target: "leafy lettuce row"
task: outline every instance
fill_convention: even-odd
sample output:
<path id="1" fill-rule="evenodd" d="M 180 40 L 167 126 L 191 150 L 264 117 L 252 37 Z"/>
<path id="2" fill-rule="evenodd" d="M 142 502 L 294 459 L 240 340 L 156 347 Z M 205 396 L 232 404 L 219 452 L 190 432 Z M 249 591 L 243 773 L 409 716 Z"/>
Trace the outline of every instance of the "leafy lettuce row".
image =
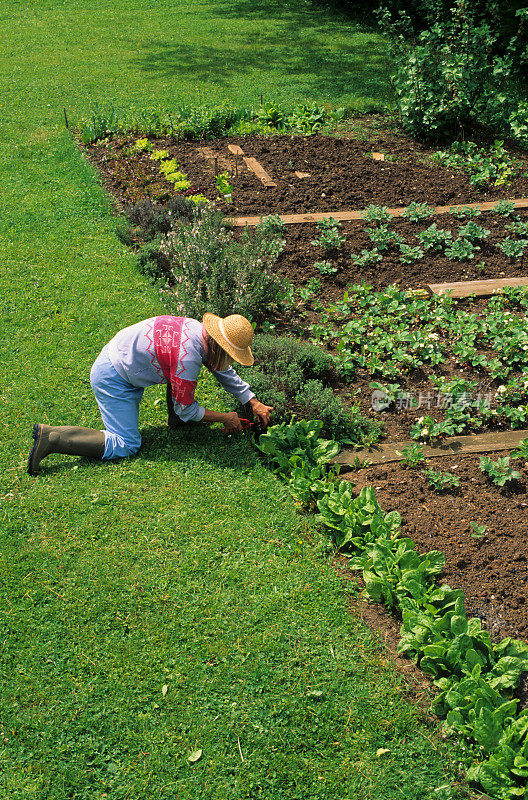
<path id="1" fill-rule="evenodd" d="M 528 671 L 528 645 L 510 637 L 495 645 L 478 618 L 467 618 L 463 592 L 434 581 L 444 566 L 445 556 L 437 551 L 419 555 L 412 540 L 401 536 L 399 514 L 381 510 L 372 487 L 364 488 L 356 499 L 352 496 L 350 483 L 339 479 L 339 468 L 327 464 L 340 450 L 338 442 L 319 438 L 322 421 L 301 421 L 271 427 L 259 440 L 257 447 L 267 458 L 270 466 L 289 486 L 295 498 L 307 508 L 315 511 L 317 520 L 328 533 L 336 547 L 349 551 L 351 568 L 362 571 L 368 597 L 402 613 L 401 639 L 398 651 L 413 659 L 424 672 L 431 675 L 439 692 L 431 704 L 434 713 L 445 719 L 447 732 L 461 735 L 474 745 L 475 758 L 482 759 L 468 768 L 467 777 L 499 800 L 528 799 L 528 710 L 517 712 L 518 700 L 512 696 L 522 673 Z"/>

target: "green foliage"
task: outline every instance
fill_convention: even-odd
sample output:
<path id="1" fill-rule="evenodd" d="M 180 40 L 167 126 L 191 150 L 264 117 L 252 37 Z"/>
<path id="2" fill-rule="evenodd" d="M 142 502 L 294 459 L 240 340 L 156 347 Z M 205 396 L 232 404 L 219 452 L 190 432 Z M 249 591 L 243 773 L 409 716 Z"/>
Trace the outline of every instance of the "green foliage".
<path id="1" fill-rule="evenodd" d="M 317 223 L 317 227 L 319 231 L 319 237 L 311 241 L 311 244 L 315 246 L 321 246 L 328 251 L 338 248 L 346 241 L 346 237 L 339 234 L 340 223 L 332 217 L 320 220 Z"/>
<path id="2" fill-rule="evenodd" d="M 499 249 L 508 257 L 512 259 L 523 258 L 525 250 L 528 243 L 528 239 L 523 239 L 517 240 L 507 237 L 499 245 Z"/>
<path id="3" fill-rule="evenodd" d="M 520 163 L 511 157 L 504 147 L 504 142 L 500 140 L 495 140 L 494 144 L 486 148 L 480 148 L 472 141 L 454 142 L 448 150 L 439 151 L 435 154 L 435 158 L 439 163 L 462 170 L 468 173 L 472 185 L 483 189 L 508 185 L 519 172 Z"/>
<path id="4" fill-rule="evenodd" d="M 512 459 L 524 459 L 528 460 L 528 438 L 527 438 L 520 441 L 517 446 L 515 450 L 511 454 Z"/>
<path id="5" fill-rule="evenodd" d="M 495 462 L 489 457 L 480 457 L 480 468 L 482 472 L 485 472 L 495 485 L 502 487 L 507 483 L 521 478 L 521 474 L 509 466 L 510 462 L 510 457 L 499 457 Z"/>
<path id="6" fill-rule="evenodd" d="M 333 266 L 330 261 L 323 261 L 321 262 L 314 262 L 314 268 L 318 270 L 323 276 L 335 274 L 337 271 L 337 267 Z"/>
<path id="7" fill-rule="evenodd" d="M 434 208 L 425 203 L 411 202 L 407 208 L 402 211 L 402 217 L 406 218 L 413 222 L 424 220 L 430 218 L 433 214 Z"/>
<path id="8" fill-rule="evenodd" d="M 438 228 L 436 222 L 429 226 L 429 227 L 419 234 L 416 235 L 425 251 L 433 248 L 436 250 L 441 250 L 449 243 L 452 238 L 451 231 L 440 229 Z"/>
<path id="9" fill-rule="evenodd" d="M 301 418 L 322 420 L 322 434 L 344 442 L 359 444 L 376 441 L 380 434 L 381 425 L 362 415 L 356 407 L 348 408 L 330 386 L 335 380 L 335 369 L 331 355 L 318 347 L 293 338 L 259 334 L 255 338 L 252 348 L 256 364 L 251 367 L 239 368 L 239 372 L 250 384 L 256 395 L 265 403 L 274 407 L 274 420 L 289 421 L 293 414 Z"/>
<path id="10" fill-rule="evenodd" d="M 423 473 L 427 478 L 430 486 L 437 492 L 439 493 L 448 489 L 458 487 L 460 483 L 459 478 L 451 473 L 439 471 L 433 469 L 429 469 Z"/>
<path id="11" fill-rule="evenodd" d="M 219 194 L 223 196 L 226 201 L 230 201 L 232 194 L 233 188 L 229 182 L 229 173 L 225 172 L 217 174 L 216 179 L 216 186 Z"/>
<path id="12" fill-rule="evenodd" d="M 373 222 L 377 224 L 386 223 L 390 222 L 393 216 L 389 211 L 388 207 L 369 204 L 361 214 L 362 219 L 368 222 Z"/>
<path id="13" fill-rule="evenodd" d="M 125 212 L 127 220 L 132 226 L 134 235 L 144 242 L 149 242 L 164 234 L 169 234 L 175 219 L 193 220 L 195 213 L 195 207 L 189 199 L 179 196 L 175 196 L 162 205 L 155 203 L 148 199 L 139 202 L 127 208 Z"/>
<path id="14" fill-rule="evenodd" d="M 475 206 L 466 206 L 464 207 L 453 207 L 449 210 L 456 218 L 461 219 L 472 219 L 477 217 L 481 215 L 481 211 L 479 207 Z"/>
<path id="15" fill-rule="evenodd" d="M 267 318 L 270 308 L 282 304 L 287 294 L 287 288 L 273 272 L 273 266 L 284 246 L 283 241 L 257 228 L 252 232 L 248 229 L 243 231 L 239 240 L 234 241 L 224 228 L 221 214 L 208 207 L 200 210 L 190 224 L 182 220 L 176 220 L 170 233 L 161 239 L 160 250 L 170 262 L 170 292 L 165 293 L 166 304 L 174 315 L 187 315 L 199 318 L 208 310 L 223 316 L 232 313 L 239 313 L 257 322 Z"/>
<path id="16" fill-rule="evenodd" d="M 402 239 L 396 232 L 389 229 L 387 225 L 380 225 L 379 227 L 375 227 L 368 230 L 368 235 L 378 250 L 383 251 L 389 248 L 392 243 L 397 244 L 402 243 Z M 367 253 L 365 249 L 362 253 Z"/>
<path id="17" fill-rule="evenodd" d="M 480 248 L 468 239 L 464 238 L 461 238 L 454 240 L 450 246 L 445 249 L 445 256 L 451 260 L 464 261 L 473 259 L 475 255 L 475 251 L 478 251 Z"/>
<path id="18" fill-rule="evenodd" d="M 514 35 L 504 53 L 498 54 L 497 49 L 498 36 L 490 20 L 484 21 L 476 6 L 464 0 L 454 0 L 449 14 L 431 14 L 433 6 L 438 7 L 438 3 L 429 2 L 428 24 L 421 31 L 412 35 L 413 27 L 408 13 L 402 9 L 397 17 L 383 4 L 378 12 L 382 29 L 391 40 L 393 57 L 396 68 L 393 81 L 398 107 L 404 127 L 415 135 L 428 138 L 461 134 L 481 123 L 492 124 L 496 130 L 523 137 L 526 123 L 526 115 L 519 102 L 513 83 L 510 79 L 513 69 L 519 68 L 524 56 L 516 59 L 519 35 Z"/>
<path id="19" fill-rule="evenodd" d="M 425 253 L 419 246 L 413 247 L 403 243 L 399 245 L 400 256 L 400 260 L 404 263 L 409 264 L 421 259 Z"/>
<path id="20" fill-rule="evenodd" d="M 326 434 L 344 443 L 356 445 L 372 443 L 378 439 L 381 432 L 381 424 L 371 420 L 360 413 L 359 406 L 347 409 L 341 400 L 330 387 L 325 387 L 320 380 L 309 380 L 301 388 L 294 398 L 295 404 L 310 418 L 322 419 L 323 423 L 323 429 Z"/>
<path id="21" fill-rule="evenodd" d="M 362 249 L 360 255 L 352 255 L 352 262 L 357 266 L 363 267 L 364 266 L 370 266 L 374 265 L 378 263 L 382 260 L 382 256 L 376 247 L 371 250 Z"/>
<path id="22" fill-rule="evenodd" d="M 502 216 L 507 217 L 512 215 L 515 209 L 515 204 L 513 201 L 501 200 L 496 203 L 496 204 L 492 209 L 493 212 Z"/>
<path id="23" fill-rule="evenodd" d="M 402 453 L 403 457 L 402 461 L 404 465 L 410 468 L 414 468 L 422 464 L 425 460 L 425 455 L 422 447 L 415 442 L 412 443 L 403 448 Z"/>
<path id="24" fill-rule="evenodd" d="M 259 222 L 259 226 L 264 232 L 280 235 L 284 232 L 285 224 L 279 214 L 275 214 L 262 217 Z"/>

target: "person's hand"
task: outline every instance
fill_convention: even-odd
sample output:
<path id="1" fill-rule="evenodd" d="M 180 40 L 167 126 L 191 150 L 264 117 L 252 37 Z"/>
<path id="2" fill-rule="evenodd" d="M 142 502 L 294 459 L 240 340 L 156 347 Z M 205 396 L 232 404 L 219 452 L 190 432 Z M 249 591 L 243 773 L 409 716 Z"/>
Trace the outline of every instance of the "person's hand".
<path id="1" fill-rule="evenodd" d="M 257 398 L 253 398 L 248 402 L 250 402 L 251 408 L 255 418 L 257 419 L 261 426 L 267 428 L 270 422 L 271 413 L 273 412 L 273 407 L 268 406 L 264 404 L 257 400 Z"/>
<path id="2" fill-rule="evenodd" d="M 231 412 L 223 414 L 222 422 L 226 433 L 229 434 L 241 432 L 243 430 L 243 426 L 239 417 L 236 412 Z"/>

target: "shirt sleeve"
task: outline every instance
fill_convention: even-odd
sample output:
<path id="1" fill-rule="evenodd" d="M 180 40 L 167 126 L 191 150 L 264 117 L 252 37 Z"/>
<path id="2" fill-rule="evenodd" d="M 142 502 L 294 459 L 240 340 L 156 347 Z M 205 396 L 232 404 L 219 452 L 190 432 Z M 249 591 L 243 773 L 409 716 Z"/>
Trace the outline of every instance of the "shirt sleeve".
<path id="1" fill-rule="evenodd" d="M 242 380 L 232 366 L 222 372 L 216 371 L 212 371 L 213 375 L 223 388 L 235 397 L 243 405 L 255 396 L 248 383 Z"/>

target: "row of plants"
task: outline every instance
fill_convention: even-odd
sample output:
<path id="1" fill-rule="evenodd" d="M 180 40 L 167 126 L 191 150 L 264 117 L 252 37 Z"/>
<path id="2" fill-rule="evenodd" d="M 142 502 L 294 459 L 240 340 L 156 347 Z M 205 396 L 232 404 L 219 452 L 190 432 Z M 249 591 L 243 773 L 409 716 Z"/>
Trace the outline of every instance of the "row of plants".
<path id="1" fill-rule="evenodd" d="M 480 471 L 484 473 L 494 485 L 500 488 L 511 482 L 521 479 L 521 473 L 510 465 L 511 460 L 522 460 L 525 464 L 528 460 L 528 439 L 523 439 L 510 456 L 498 457 L 495 461 L 487 456 L 481 456 L 479 464 Z M 427 478 L 429 485 L 435 492 L 440 493 L 457 488 L 460 484 L 459 477 L 449 472 L 444 472 L 430 468 L 423 471 L 423 475 Z M 414 442 L 402 449 L 402 462 L 404 466 L 413 469 L 420 467 L 425 463 L 426 459 L 423 447 Z"/>
<path id="2" fill-rule="evenodd" d="M 324 131 L 344 119 L 348 113 L 345 108 L 329 109 L 313 103 L 300 103 L 292 107 L 287 107 L 276 102 L 262 102 L 259 107 L 238 107 L 225 103 L 215 108 L 205 105 L 178 105 L 173 110 L 146 109 L 148 108 L 120 110 L 111 105 L 107 107 L 95 105 L 87 119 L 82 120 L 78 127 L 81 140 L 86 145 L 116 134 L 132 134 L 144 136 L 172 136 L 179 139 L 200 140 L 225 136 L 240 136 L 253 134 L 270 135 L 287 132 L 304 135 Z"/>
<path id="3" fill-rule="evenodd" d="M 452 213 L 460 220 L 466 220 L 458 227 L 458 236 L 448 229 L 442 228 L 435 222 L 415 236 L 415 241 L 410 244 L 395 230 L 388 226 L 393 217 L 387 207 L 371 205 L 362 213 L 362 217 L 368 224 L 367 233 L 373 245 L 371 249 L 362 248 L 360 254 L 352 254 L 352 263 L 357 267 L 373 266 L 380 263 L 386 255 L 397 253 L 401 263 L 408 264 L 421 260 L 428 251 L 445 256 L 448 260 L 461 262 L 472 260 L 491 233 L 490 229 L 478 224 L 474 218 L 480 215 L 480 209 L 473 207 L 453 208 Z M 523 259 L 528 243 L 528 223 L 514 213 L 515 205 L 510 201 L 499 201 L 491 211 L 501 216 L 510 218 L 510 222 L 505 226 L 508 235 L 495 247 L 511 260 Z M 329 256 L 344 244 L 347 237 L 340 232 L 341 223 L 331 217 L 317 222 L 318 236 L 310 244 L 322 248 Z M 412 203 L 402 211 L 402 218 L 415 223 L 433 218 L 433 208 L 424 203 Z M 324 275 L 332 274 L 338 269 L 330 262 L 315 262 L 315 267 Z"/>
<path id="4" fill-rule="evenodd" d="M 354 499 L 351 483 L 339 479 L 338 469 L 327 464 L 338 453 L 339 445 L 334 441 L 321 438 L 322 422 L 300 421 L 272 427 L 260 437 L 257 446 L 267 459 L 269 466 L 289 487 L 295 499 L 306 509 L 317 512 L 316 519 L 329 536 L 335 548 L 348 552 L 350 568 L 362 572 L 367 597 L 402 615 L 400 653 L 413 659 L 423 672 L 431 676 L 438 691 L 432 703 L 433 712 L 445 720 L 445 734 L 463 737 L 467 743 L 464 765 L 470 783 L 483 789 L 499 800 L 526 797 L 528 770 L 528 709 L 519 711 L 514 692 L 522 674 L 528 671 L 528 645 L 511 637 L 494 644 L 478 618 L 466 618 L 463 591 L 435 582 L 446 560 L 438 550 L 421 555 L 416 551 L 412 540 L 401 535 L 399 514 L 384 512 L 379 505 L 372 487 L 366 488 Z"/>
<path id="5" fill-rule="evenodd" d="M 476 314 L 464 303 L 447 296 L 418 296 L 394 286 L 375 293 L 370 286 L 363 284 L 349 287 L 341 301 L 326 307 L 319 305 L 319 318 L 311 327 L 312 342 L 331 348 L 338 373 L 349 381 L 360 373 L 370 376 L 373 388 L 382 392 L 387 406 L 411 409 L 424 403 L 430 408 L 434 393 L 429 392 L 423 397 L 413 399 L 403 381 L 411 382 L 416 371 L 426 376 L 442 401 L 443 419 L 439 421 L 430 414 L 420 417 L 411 429 L 411 437 L 431 442 L 443 437 L 481 428 L 484 424 L 505 425 L 512 428 L 522 428 L 528 423 L 528 333 L 524 322 L 528 303 L 528 289 L 512 288 L 490 298 L 485 313 Z M 450 369 L 455 373 L 449 378 L 443 373 Z M 490 388 L 494 383 L 496 388 L 494 393 Z"/>

